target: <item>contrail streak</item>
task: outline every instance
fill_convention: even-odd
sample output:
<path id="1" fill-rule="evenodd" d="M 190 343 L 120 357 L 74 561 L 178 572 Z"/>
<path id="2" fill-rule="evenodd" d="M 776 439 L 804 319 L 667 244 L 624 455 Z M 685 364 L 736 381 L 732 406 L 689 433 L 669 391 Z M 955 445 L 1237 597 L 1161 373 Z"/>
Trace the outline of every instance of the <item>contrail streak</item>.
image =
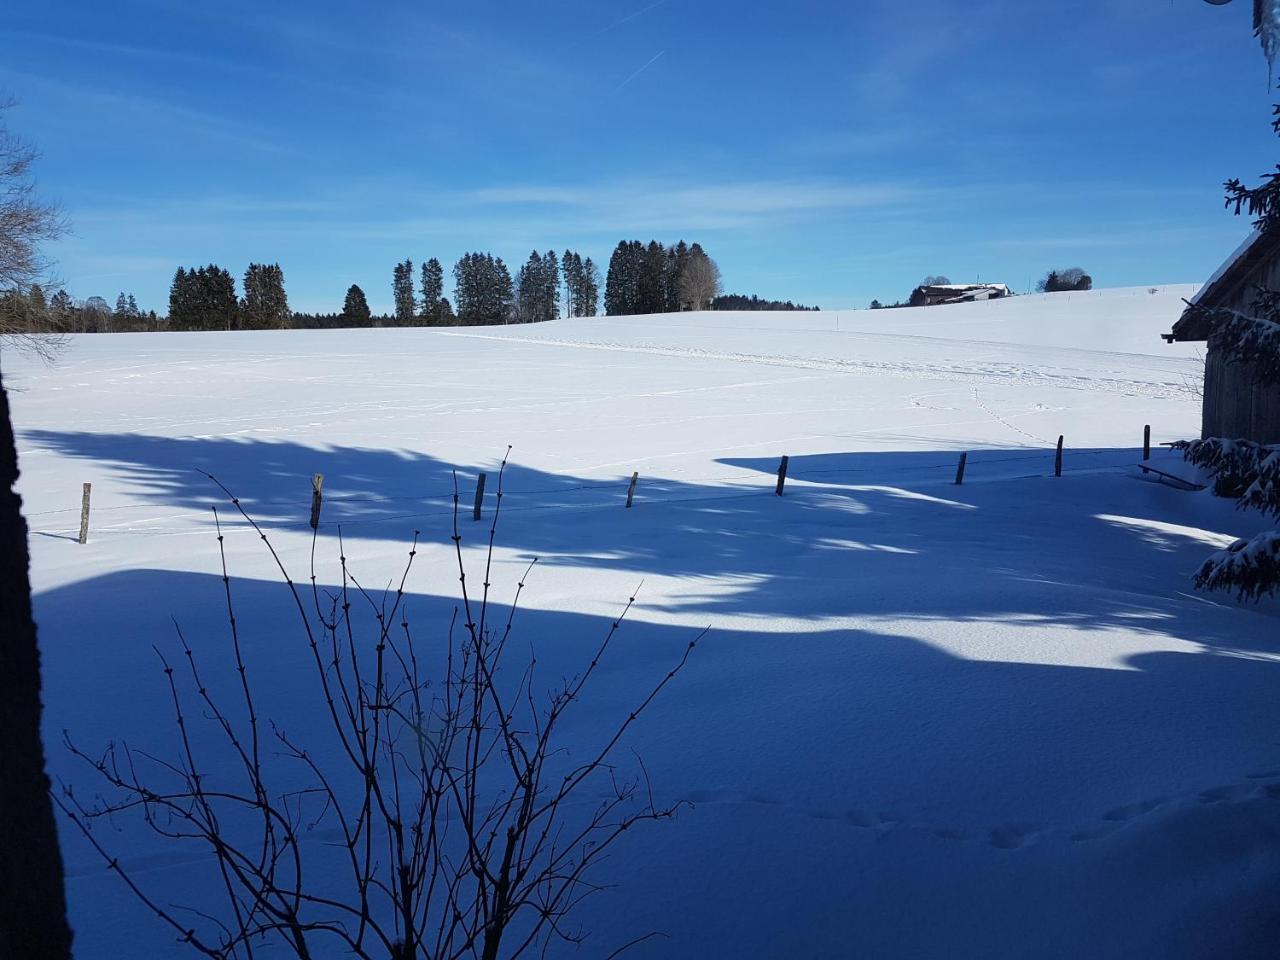
<path id="1" fill-rule="evenodd" d="M 624 80 L 614 91 L 615 93 L 620 91 L 644 72 L 657 61 L 660 57 L 664 55 L 665 49 L 656 54 L 648 61 Z"/>
<path id="2" fill-rule="evenodd" d="M 666 3 L 668 0 L 656 0 L 656 1 L 624 17 L 599 31 L 597 35 L 610 31 Z"/>

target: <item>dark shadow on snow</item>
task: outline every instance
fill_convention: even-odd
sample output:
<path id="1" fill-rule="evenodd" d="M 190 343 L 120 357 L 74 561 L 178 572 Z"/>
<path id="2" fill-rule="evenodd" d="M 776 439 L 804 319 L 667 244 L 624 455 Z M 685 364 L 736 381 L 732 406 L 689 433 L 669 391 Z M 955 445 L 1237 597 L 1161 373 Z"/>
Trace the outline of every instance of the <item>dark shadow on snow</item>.
<path id="1" fill-rule="evenodd" d="M 1003 448 L 971 454 L 966 485 L 953 486 L 955 452 L 926 451 L 833 454 L 793 458 L 786 497 L 773 496 L 773 458 L 724 460 L 761 477 L 717 484 L 642 477 L 635 509 L 623 510 L 627 480 L 558 476 L 513 464 L 507 469 L 499 544 L 547 564 L 621 570 L 683 579 L 668 608 L 708 615 L 783 615 L 810 620 L 853 615 L 977 622 L 992 618 L 1094 629 L 1120 628 L 1165 634 L 1213 648 L 1237 648 L 1273 632 L 1274 616 L 1230 609 L 1190 598 L 1189 576 L 1210 548 L 1203 538 L 1159 526 L 1170 513 L 1209 510 L 1208 524 L 1222 521 L 1201 499 L 1127 478 L 1091 478 L 1086 472 L 1132 466 L 1140 455 L 1134 450 L 1068 450 L 1066 478 L 1052 479 L 1053 451 Z M 446 543 L 450 534 L 454 470 L 460 478 L 464 517 L 469 513 L 476 473 L 484 469 L 494 492 L 497 463 L 456 466 L 421 453 L 344 447 L 320 449 L 292 443 L 29 431 L 25 441 L 115 468 L 140 498 L 158 505 L 199 510 L 226 500 L 200 469 L 216 474 L 266 528 L 305 530 L 312 472 L 326 474 L 321 554 L 340 523 L 347 537 L 406 542 L 417 528 L 428 542 Z M 1074 505 L 1062 495 L 1088 483 L 1108 483 L 1106 495 Z M 477 542 L 487 526 L 466 520 L 464 533 Z M 1096 500 L 1119 499 L 1095 514 Z M 127 510 L 108 518 L 127 525 Z M 983 483 L 1003 476 L 1013 483 Z"/>

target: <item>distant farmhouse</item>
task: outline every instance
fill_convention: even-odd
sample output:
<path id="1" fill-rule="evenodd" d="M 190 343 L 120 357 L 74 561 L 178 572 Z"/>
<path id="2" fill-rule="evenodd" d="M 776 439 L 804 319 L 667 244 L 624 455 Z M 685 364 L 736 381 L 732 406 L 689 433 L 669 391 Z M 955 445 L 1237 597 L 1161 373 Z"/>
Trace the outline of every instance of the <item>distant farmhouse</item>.
<path id="1" fill-rule="evenodd" d="M 923 285 L 916 288 L 910 296 L 910 306 L 926 306 L 981 301 L 1004 298 L 1012 294 L 1005 284 L 980 284 L 957 284 Z"/>
<path id="2" fill-rule="evenodd" d="M 1228 361 L 1211 336 L 1211 317 L 1188 308 L 1169 333 L 1161 336 L 1168 342 L 1207 342 L 1203 396 L 1202 437 L 1246 439 L 1265 444 L 1280 442 L 1280 385 L 1256 382 L 1253 364 Z M 1209 310 L 1226 309 L 1247 313 L 1251 310 L 1259 288 L 1280 289 L 1280 231 L 1260 232 L 1255 230 L 1189 302 Z"/>

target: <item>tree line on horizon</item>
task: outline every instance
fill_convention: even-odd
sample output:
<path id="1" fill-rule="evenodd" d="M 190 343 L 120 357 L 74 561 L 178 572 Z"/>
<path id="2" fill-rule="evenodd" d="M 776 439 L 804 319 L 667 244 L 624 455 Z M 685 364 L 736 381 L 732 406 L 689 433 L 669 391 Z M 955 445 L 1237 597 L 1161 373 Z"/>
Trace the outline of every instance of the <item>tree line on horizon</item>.
<path id="1" fill-rule="evenodd" d="M 488 252 L 467 252 L 453 265 L 453 301 L 445 296 L 445 271 L 438 258 L 430 257 L 416 270 L 410 257 L 393 265 L 391 314 L 373 314 L 364 291 L 357 283 L 348 286 L 340 312 L 316 313 L 290 310 L 282 267 L 277 263 L 250 263 L 239 284 L 230 271 L 217 264 L 177 268 L 171 283 L 167 315 L 140 309 L 134 294 L 121 291 L 113 307 L 99 295 L 77 302 L 62 288 L 51 296 L 36 283 L 27 291 L 10 290 L 0 294 L 0 312 L 20 330 L 96 333 L 173 330 L 190 331 L 470 325 L 541 322 L 562 317 L 592 317 L 600 313 L 602 285 L 604 313 L 610 317 L 701 310 L 815 310 L 786 301 L 762 299 L 758 295 L 722 294 L 720 269 L 699 243 L 623 240 L 615 247 L 604 282 L 592 258 L 575 251 L 533 251 L 513 276 L 503 259 Z"/>

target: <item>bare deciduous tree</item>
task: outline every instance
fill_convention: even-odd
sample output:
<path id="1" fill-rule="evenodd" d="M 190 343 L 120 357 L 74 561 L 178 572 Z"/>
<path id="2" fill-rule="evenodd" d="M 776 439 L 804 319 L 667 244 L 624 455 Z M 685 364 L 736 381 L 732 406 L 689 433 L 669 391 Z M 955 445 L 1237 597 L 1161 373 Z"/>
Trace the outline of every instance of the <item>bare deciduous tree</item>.
<path id="1" fill-rule="evenodd" d="M 0 98 L 0 343 L 15 343 L 49 356 L 58 343 L 46 315 L 34 318 L 26 302 L 32 288 L 52 285 L 51 266 L 43 251 L 43 245 L 60 237 L 67 230 L 65 221 L 58 207 L 38 199 L 32 172 L 36 151 L 9 130 L 3 114 L 14 105 L 12 100 Z"/>
<path id="2" fill-rule="evenodd" d="M 691 248 L 680 278 L 680 299 L 684 309 L 695 310 L 709 310 L 713 301 L 721 292 L 721 274 L 717 265 L 696 242 Z"/>
<path id="3" fill-rule="evenodd" d="M 462 594 L 446 644 L 423 645 L 413 638 L 404 587 L 417 550 L 417 538 L 395 588 L 376 593 L 363 588 L 341 556 L 341 584 L 329 595 L 316 586 L 313 537 L 311 590 L 295 585 L 267 536 L 232 497 L 243 519 L 261 536 L 291 594 L 331 742 L 321 751 L 263 717 L 236 619 L 233 585 L 222 558 L 231 658 L 234 662 L 233 703 L 224 701 L 179 629 L 182 654 L 177 665 L 160 655 L 177 726 L 178 756 L 168 761 L 119 743 L 94 756 L 67 744 L 103 778 L 115 796 L 85 804 L 65 785 L 58 804 L 135 893 L 184 942 L 206 957 L 251 957 L 269 942 L 302 959 L 336 947 L 351 956 L 394 960 L 539 956 L 555 939 L 577 943 L 585 936 L 568 922 L 574 907 L 598 888 L 586 874 L 632 826 L 672 816 L 676 808 L 656 805 L 639 760 L 637 776 L 623 777 L 612 758 L 630 728 L 685 665 L 697 641 L 582 757 L 570 757 L 560 734 L 565 717 L 595 676 L 632 603 L 612 623 L 581 673 L 556 685 L 544 701 L 537 690 L 533 650 L 513 662 L 513 629 L 523 576 L 510 608 L 498 611 L 489 599 L 493 550 L 502 494 L 502 472 L 479 595 L 468 586 L 455 492 L 453 535 Z M 207 848 L 212 882 L 226 897 L 223 911 L 196 898 L 178 908 L 145 889 L 98 839 L 95 822 L 134 813 L 161 836 Z M 215 749 L 232 761 L 228 770 L 210 761 Z M 316 829 L 326 830 L 327 844 L 306 837 Z"/>

